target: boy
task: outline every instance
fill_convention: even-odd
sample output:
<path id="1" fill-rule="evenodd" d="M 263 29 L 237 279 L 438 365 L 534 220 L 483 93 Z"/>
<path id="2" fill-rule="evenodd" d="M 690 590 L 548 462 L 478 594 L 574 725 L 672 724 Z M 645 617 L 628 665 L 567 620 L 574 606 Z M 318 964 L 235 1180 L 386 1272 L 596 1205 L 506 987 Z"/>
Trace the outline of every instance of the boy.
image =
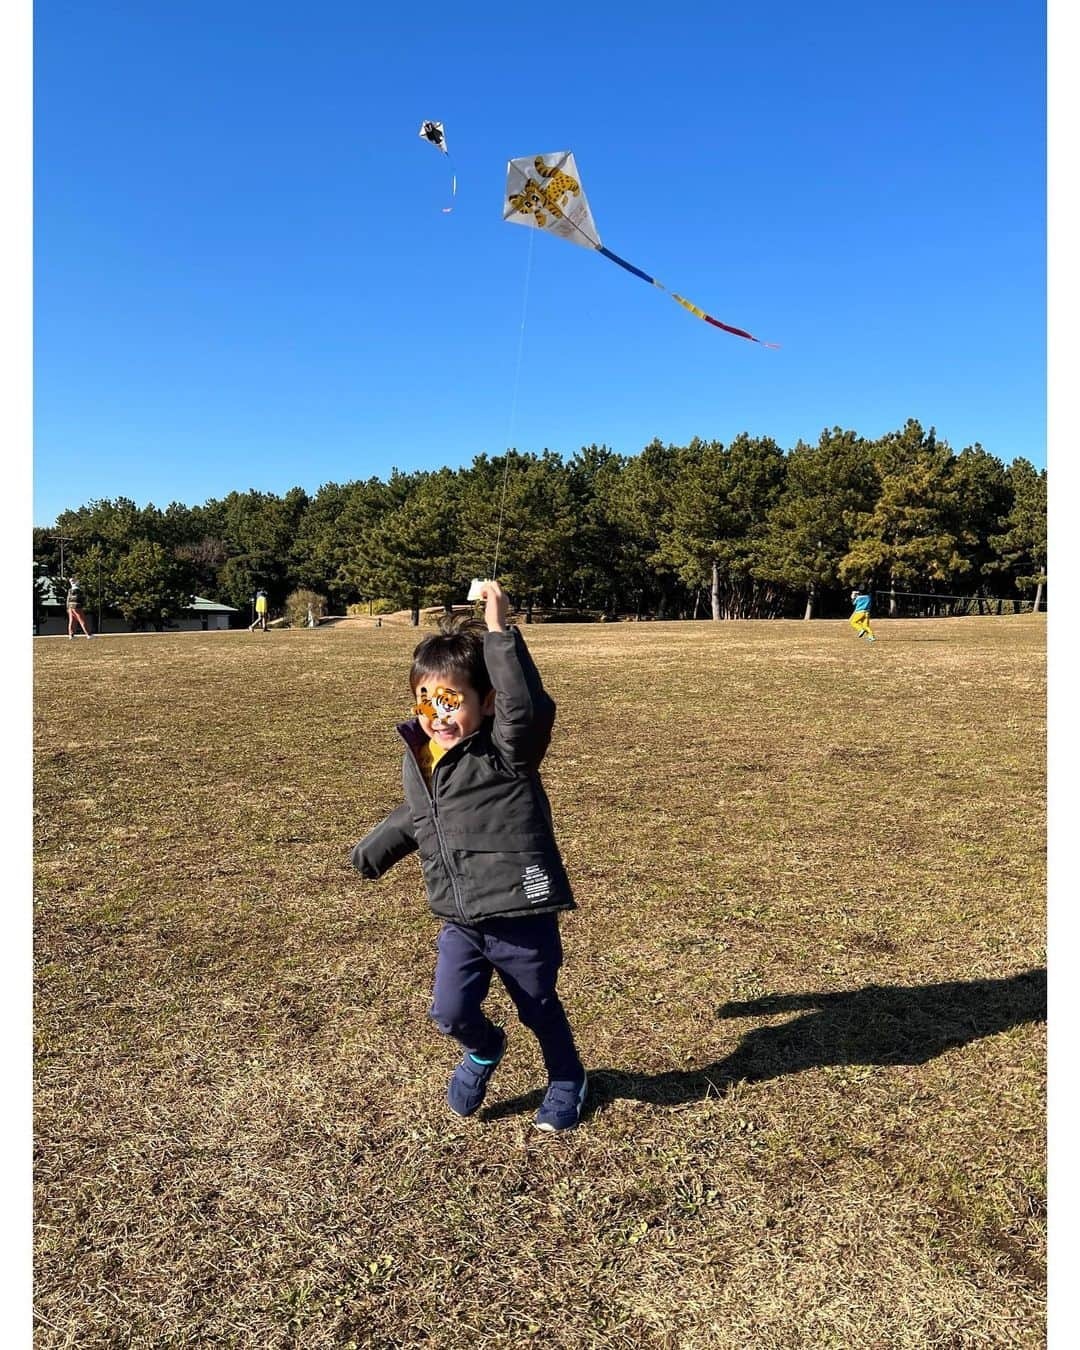
<path id="1" fill-rule="evenodd" d="M 443 620 L 439 631 L 416 647 L 410 676 L 416 716 L 397 728 L 408 746 L 402 771 L 406 801 L 352 849 L 352 862 L 365 878 L 374 879 L 418 848 L 431 911 L 444 920 L 439 939 L 431 1017 L 441 1031 L 457 1040 L 465 1054 L 448 1082 L 447 1100 L 454 1113 L 469 1117 L 479 1108 L 506 1047 L 506 1033 L 488 1019 L 481 1008 L 496 970 L 522 1021 L 538 1039 L 550 1082 L 534 1123 L 543 1131 L 561 1131 L 578 1124 L 588 1082 L 555 984 L 563 956 L 556 912 L 576 908 L 553 832 L 551 812 L 538 770 L 549 743 L 556 710 L 517 628 L 507 628 L 508 600 L 496 581 L 482 585 L 487 633 L 476 620 Z"/>
<path id="2" fill-rule="evenodd" d="M 854 611 L 849 619 L 849 623 L 860 638 L 865 638 L 872 642 L 877 641 L 870 628 L 869 614 L 871 602 L 871 598 L 868 588 L 864 586 L 860 586 L 851 592 L 851 600 L 854 606 Z"/>

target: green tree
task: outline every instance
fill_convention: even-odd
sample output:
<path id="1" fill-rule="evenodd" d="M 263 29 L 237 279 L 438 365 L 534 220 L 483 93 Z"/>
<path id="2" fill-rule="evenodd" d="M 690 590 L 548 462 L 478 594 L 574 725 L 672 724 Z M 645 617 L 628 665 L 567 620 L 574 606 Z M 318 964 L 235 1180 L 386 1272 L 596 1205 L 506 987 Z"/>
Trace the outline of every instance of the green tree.
<path id="1" fill-rule="evenodd" d="M 672 505 L 672 488 L 682 452 L 676 447 L 654 440 L 621 466 L 617 477 L 607 483 L 605 513 L 617 542 L 611 556 L 613 566 L 607 577 L 603 605 L 610 613 L 633 604 L 639 608 L 647 597 L 658 593 L 665 607 L 694 586 L 683 578 L 676 563 L 661 546 L 669 530 Z"/>
<path id="2" fill-rule="evenodd" d="M 573 544 L 576 526 L 570 480 L 560 457 L 546 448 L 540 456 L 509 451 L 508 456 L 489 460 L 481 455 L 463 475 L 460 513 L 463 569 L 485 577 L 495 570 L 506 591 L 526 609 L 526 621 L 531 623 L 534 606 L 539 599 L 559 595 L 571 576 L 574 563 Z"/>
<path id="3" fill-rule="evenodd" d="M 70 546 L 68 574 L 79 578 L 82 584 L 87 612 L 93 615 L 96 623 L 100 624 L 102 611 L 116 608 L 111 599 L 114 589 L 114 577 L 117 564 L 126 554 L 126 546 L 106 543 L 97 540 L 88 546 L 84 544 Z"/>
<path id="4" fill-rule="evenodd" d="M 252 608 L 255 593 L 260 587 L 267 588 L 265 579 L 270 561 L 261 555 L 234 555 L 225 559 L 218 573 L 218 598 L 245 614 Z"/>
<path id="5" fill-rule="evenodd" d="M 993 540 L 1001 529 L 1011 503 L 1011 492 L 1003 463 L 976 443 L 951 459 L 949 476 L 951 528 L 964 564 L 955 577 L 959 584 L 977 588 L 982 595 L 988 594 L 991 580 L 997 568 L 997 552 Z M 980 599 L 978 608 L 983 609 L 985 603 Z"/>
<path id="6" fill-rule="evenodd" d="M 999 568 L 1010 576 L 1017 589 L 1027 590 L 1035 586 L 1034 611 L 1039 610 L 1047 577 L 1047 470 L 1037 471 L 1027 459 L 1017 458 L 1006 469 L 1007 483 L 1012 495 L 1012 503 L 1003 521 L 1005 529 L 991 540 Z"/>
<path id="7" fill-rule="evenodd" d="M 342 554 L 337 526 L 350 495 L 350 485 L 328 483 L 321 486 L 311 500 L 300 522 L 291 550 L 291 571 L 300 589 L 330 592 L 339 586 L 338 575 Z"/>
<path id="8" fill-rule="evenodd" d="M 96 542 L 112 549 L 124 549 L 145 536 L 144 522 L 149 512 L 149 519 L 153 522 L 153 508 L 148 507 L 145 514 L 131 499 L 120 497 L 113 499 L 96 499 L 75 510 L 62 512 L 57 519 L 57 531 L 72 540 L 73 546 L 87 548 Z"/>
<path id="9" fill-rule="evenodd" d="M 420 607 L 429 603 L 442 603 L 447 609 L 468 590 L 459 539 L 460 507 L 460 485 L 455 470 L 443 469 L 435 473 L 394 476 L 391 486 L 399 498 L 398 506 L 384 513 L 352 547 L 347 565 L 349 579 L 363 596 L 384 596 L 412 609 L 413 623 L 418 625 Z"/>
<path id="10" fill-rule="evenodd" d="M 851 545 L 851 518 L 872 509 L 878 488 L 878 478 L 869 443 L 854 432 L 836 427 L 822 432 L 816 447 L 800 441 L 788 455 L 784 490 L 768 513 L 756 575 L 806 593 L 804 619 L 811 618 L 822 591 L 840 582 L 840 565 Z"/>
<path id="11" fill-rule="evenodd" d="M 191 573 L 193 585 L 197 594 L 216 599 L 221 586 L 221 573 L 228 558 L 228 551 L 224 540 L 210 536 L 202 536 L 177 545 L 172 549 L 176 559 L 187 566 Z"/>
<path id="12" fill-rule="evenodd" d="M 374 477 L 342 485 L 331 483 L 321 487 L 309 504 L 300 523 L 292 551 L 292 571 L 299 585 L 324 593 L 340 613 L 349 603 L 362 598 L 373 598 L 373 594 L 361 592 L 356 559 L 364 552 L 364 542 L 382 518 L 404 500 L 402 485 L 404 477 L 396 471 L 387 484 Z"/>
<path id="13" fill-rule="evenodd" d="M 571 515 L 575 523 L 570 540 L 567 574 L 553 596 L 553 604 L 559 605 L 567 601 L 580 608 L 604 603 L 606 598 L 623 590 L 628 563 L 624 548 L 624 536 L 617 519 L 617 502 L 620 479 L 626 460 L 605 447 L 593 445 L 578 450 L 565 467 L 570 497 Z"/>
<path id="14" fill-rule="evenodd" d="M 729 445 L 695 440 L 678 455 L 669 508 L 663 519 L 665 531 L 656 557 L 671 565 L 688 587 L 709 586 L 713 619 L 758 617 L 773 611 L 779 596 L 771 583 L 757 581 L 755 571 L 763 559 L 768 517 L 782 491 L 787 463 L 781 450 L 772 438 L 753 438 L 743 432 Z"/>
<path id="15" fill-rule="evenodd" d="M 924 436 L 920 424 L 910 419 L 902 432 L 891 434 L 875 445 L 875 459 L 881 479 L 881 489 L 873 509 L 853 516 L 853 540 L 838 569 L 842 580 L 853 583 L 884 581 L 892 592 L 898 587 L 930 590 L 955 584 L 972 572 L 972 564 L 965 551 L 971 542 L 958 537 L 955 504 L 955 482 L 952 475 L 952 455 L 947 443 L 937 441 L 933 428 Z M 895 612 L 895 600 L 890 602 L 890 612 Z"/>
<path id="16" fill-rule="evenodd" d="M 176 617 L 193 601 L 190 572 L 160 543 L 139 538 L 115 563 L 110 581 L 109 601 L 131 626 L 152 625 L 159 629 Z"/>
<path id="17" fill-rule="evenodd" d="M 280 609 L 289 590 L 293 589 L 290 567 L 293 545 L 308 503 L 307 493 L 300 488 L 293 488 L 282 497 L 254 490 L 244 493 L 234 492 L 219 501 L 208 503 L 210 517 L 215 527 L 210 534 L 223 540 L 229 556 L 219 569 L 218 582 L 224 600 L 238 607 L 245 606 L 254 588 L 260 586 L 266 590 L 272 605 Z"/>

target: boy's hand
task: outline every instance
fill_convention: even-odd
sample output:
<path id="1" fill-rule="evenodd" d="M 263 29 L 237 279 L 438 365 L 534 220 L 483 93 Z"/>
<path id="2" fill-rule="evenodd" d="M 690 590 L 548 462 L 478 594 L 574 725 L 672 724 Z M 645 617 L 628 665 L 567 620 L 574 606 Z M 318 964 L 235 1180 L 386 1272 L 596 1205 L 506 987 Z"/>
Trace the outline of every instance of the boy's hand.
<path id="1" fill-rule="evenodd" d="M 485 603 L 485 620 L 490 632 L 505 632 L 509 613 L 509 599 L 496 581 L 484 581 L 480 594 Z"/>

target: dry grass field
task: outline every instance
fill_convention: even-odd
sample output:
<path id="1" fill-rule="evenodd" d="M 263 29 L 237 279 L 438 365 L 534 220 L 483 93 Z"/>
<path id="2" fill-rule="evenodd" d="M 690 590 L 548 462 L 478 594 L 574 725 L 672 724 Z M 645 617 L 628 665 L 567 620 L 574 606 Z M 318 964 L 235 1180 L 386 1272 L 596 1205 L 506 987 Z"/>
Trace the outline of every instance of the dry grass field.
<path id="1" fill-rule="evenodd" d="M 59 1347 L 720 1347 L 731 1350 L 1040 1346 L 1044 1340 L 1044 620 L 1040 617 L 877 622 L 878 645 L 860 644 L 842 621 L 534 626 L 524 630 L 560 711 L 544 775 L 579 909 L 562 924 L 568 960 L 560 983 L 592 1081 L 590 1108 L 577 1132 L 547 1137 L 531 1128 L 541 1084 L 540 1056 L 501 992 L 491 997 L 512 1041 L 479 1118 L 457 1120 L 443 1102 L 455 1049 L 426 1021 L 437 923 L 427 912 L 415 856 L 373 885 L 350 871 L 348 848 L 400 800 L 401 743 L 392 726 L 408 709 L 407 669 L 417 631 L 383 627 L 36 642 L 36 1346 Z"/>

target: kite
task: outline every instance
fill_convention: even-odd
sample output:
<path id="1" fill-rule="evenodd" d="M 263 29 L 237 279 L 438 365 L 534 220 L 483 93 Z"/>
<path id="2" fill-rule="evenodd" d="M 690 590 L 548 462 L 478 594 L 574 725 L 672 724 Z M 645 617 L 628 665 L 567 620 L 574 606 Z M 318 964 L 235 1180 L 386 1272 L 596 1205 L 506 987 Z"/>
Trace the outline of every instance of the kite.
<path id="1" fill-rule="evenodd" d="M 420 138 L 424 139 L 433 145 L 445 155 L 449 156 L 448 147 L 443 124 L 439 122 L 424 120 L 418 133 Z M 442 208 L 443 213 L 450 213 L 453 209 L 453 199 L 456 195 L 456 174 L 452 174 L 451 187 L 451 194 L 452 202 L 451 206 Z"/>
<path id="2" fill-rule="evenodd" d="M 592 248 L 627 271 L 670 295 L 680 305 L 704 321 L 724 331 L 767 347 L 776 347 L 777 344 L 765 343 L 746 331 L 721 322 L 666 287 L 656 279 L 603 246 L 583 190 L 573 153 L 565 151 L 509 160 L 503 216 L 507 221 L 542 230 L 580 246 Z"/>

